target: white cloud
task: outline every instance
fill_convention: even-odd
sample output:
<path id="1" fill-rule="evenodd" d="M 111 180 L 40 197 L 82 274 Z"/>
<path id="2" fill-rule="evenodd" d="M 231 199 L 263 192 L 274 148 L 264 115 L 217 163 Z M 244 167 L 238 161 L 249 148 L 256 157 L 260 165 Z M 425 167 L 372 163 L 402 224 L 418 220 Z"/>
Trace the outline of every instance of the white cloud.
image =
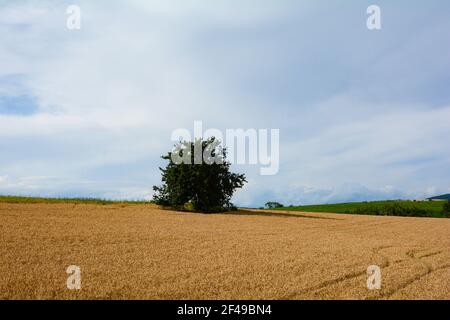
<path id="1" fill-rule="evenodd" d="M 260 177 L 250 168 L 236 168 L 246 170 L 250 183 L 236 198 L 242 203 L 254 204 L 270 196 L 282 197 L 292 202 L 319 202 L 351 198 L 356 195 L 392 197 L 430 193 L 426 186 L 434 186 L 436 192 L 448 189 L 450 155 L 444 142 L 449 133 L 450 108 L 441 103 L 402 103 L 399 98 L 410 87 L 424 86 L 423 78 L 434 85 L 448 65 L 442 58 L 442 50 L 433 50 L 433 67 L 413 68 L 405 60 L 415 62 L 427 55 L 420 43 L 433 43 L 433 35 L 443 24 L 422 31 L 417 44 L 408 34 L 389 33 L 384 40 L 368 40 L 364 30 L 351 30 L 347 24 L 351 19 L 337 23 L 337 17 L 323 15 L 334 8 L 310 3 L 267 1 L 246 1 L 237 5 L 229 1 L 178 1 L 177 5 L 164 1 L 135 1 L 128 3 L 80 1 L 83 19 L 81 31 L 68 31 L 65 27 L 65 3 L 50 6 L 50 2 L 32 2 L 12 3 L 0 7 L 0 77 L 19 74 L 24 78 L 17 84 L 1 83 L 0 94 L 26 92 L 36 98 L 39 112 L 25 116 L 0 115 L 1 168 L 13 178 L 3 190 L 43 192 L 48 194 L 85 192 L 114 198 L 148 196 L 151 185 L 158 183 L 159 156 L 170 147 L 170 132 L 179 127 L 192 128 L 193 120 L 203 120 L 206 127 L 231 128 L 281 128 L 281 173 L 269 181 Z M 36 175 L 56 178 L 31 182 L 25 178 Z"/>
<path id="2" fill-rule="evenodd" d="M 0 186 L 6 184 L 8 181 L 8 175 L 2 175 L 4 176 L 0 176 Z"/>

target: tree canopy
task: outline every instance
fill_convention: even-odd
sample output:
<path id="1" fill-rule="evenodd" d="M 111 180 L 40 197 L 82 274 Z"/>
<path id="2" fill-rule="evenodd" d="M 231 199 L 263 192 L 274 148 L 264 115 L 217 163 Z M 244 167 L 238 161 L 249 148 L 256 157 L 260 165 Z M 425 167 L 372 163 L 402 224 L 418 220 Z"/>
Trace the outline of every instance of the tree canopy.
<path id="1" fill-rule="evenodd" d="M 213 137 L 206 140 L 198 139 L 193 142 L 187 141 L 183 141 L 176 144 L 174 150 L 161 157 L 169 162 L 165 168 L 160 168 L 162 175 L 162 185 L 153 187 L 155 194 L 153 199 L 157 204 L 201 212 L 217 212 L 228 210 L 233 207 L 231 199 L 236 189 L 242 188 L 246 180 L 245 175 L 230 172 L 230 168 L 231 164 L 226 160 L 226 149 L 220 147 L 220 142 Z"/>

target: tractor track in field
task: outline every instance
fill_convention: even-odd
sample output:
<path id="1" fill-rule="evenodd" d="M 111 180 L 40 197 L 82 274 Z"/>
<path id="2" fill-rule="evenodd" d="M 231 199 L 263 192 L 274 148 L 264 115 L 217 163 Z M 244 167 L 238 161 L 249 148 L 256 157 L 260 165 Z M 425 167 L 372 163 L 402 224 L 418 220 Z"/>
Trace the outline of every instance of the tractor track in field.
<path id="1" fill-rule="evenodd" d="M 436 256 L 443 253 L 440 250 L 418 256 L 418 252 L 429 251 L 431 249 L 421 249 L 419 250 L 413 249 L 406 252 L 405 256 L 415 264 L 419 264 L 424 267 L 424 271 L 416 275 L 400 285 L 386 292 L 382 291 L 377 299 L 388 299 L 403 289 L 422 279 L 433 272 L 450 268 L 450 264 L 446 264 L 433 268 L 430 263 L 429 263 L 421 259 Z M 366 275 L 368 271 L 365 270 L 361 271 L 357 271 L 329 280 L 323 282 L 317 285 L 302 289 L 296 292 L 283 297 L 285 299 L 291 299 L 312 293 L 316 291 L 325 289 L 334 285 Z M 397 249 L 393 246 L 381 246 L 373 249 L 372 252 L 382 258 L 383 262 L 378 265 L 381 269 L 396 265 L 399 262 L 395 262 L 387 255 L 382 253 L 383 250 L 390 249 Z"/>

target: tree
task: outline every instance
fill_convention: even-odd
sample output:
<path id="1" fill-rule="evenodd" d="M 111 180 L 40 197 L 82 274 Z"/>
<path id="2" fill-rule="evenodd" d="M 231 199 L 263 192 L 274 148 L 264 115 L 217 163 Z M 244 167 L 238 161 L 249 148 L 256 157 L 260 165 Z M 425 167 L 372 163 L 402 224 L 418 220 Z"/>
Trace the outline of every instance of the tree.
<path id="1" fill-rule="evenodd" d="M 233 208 L 231 201 L 232 196 L 235 190 L 243 187 L 244 183 L 247 182 L 244 174 L 231 173 L 230 168 L 231 164 L 226 161 L 226 149 L 220 147 L 220 142 L 214 137 L 205 140 L 197 139 L 193 142 L 182 141 L 176 144 L 174 150 L 161 158 L 170 161 L 165 169 L 160 168 L 162 175 L 162 185 L 153 187 L 155 194 L 153 198 L 156 204 L 171 206 L 180 209 L 187 209 L 200 212 L 218 212 Z"/>
<path id="2" fill-rule="evenodd" d="M 278 202 L 267 202 L 265 205 L 266 208 L 269 209 L 281 208 L 285 206 L 284 205 Z"/>

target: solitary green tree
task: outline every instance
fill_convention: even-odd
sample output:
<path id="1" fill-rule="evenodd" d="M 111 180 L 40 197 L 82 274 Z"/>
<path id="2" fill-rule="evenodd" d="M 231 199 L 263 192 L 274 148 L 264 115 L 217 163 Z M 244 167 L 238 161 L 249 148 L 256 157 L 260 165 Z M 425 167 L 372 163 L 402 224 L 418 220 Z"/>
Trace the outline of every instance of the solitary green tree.
<path id="1" fill-rule="evenodd" d="M 244 174 L 230 173 L 230 163 L 226 161 L 226 149 L 220 147 L 220 142 L 213 137 L 206 140 L 198 139 L 193 142 L 189 142 L 183 141 L 176 144 L 174 150 L 161 158 L 169 161 L 165 169 L 161 168 L 162 176 L 162 185 L 153 187 L 155 193 L 153 199 L 157 204 L 171 206 L 177 208 L 183 208 L 200 212 L 219 212 L 232 208 L 231 198 L 236 189 L 242 188 L 245 182 L 247 182 Z"/>

